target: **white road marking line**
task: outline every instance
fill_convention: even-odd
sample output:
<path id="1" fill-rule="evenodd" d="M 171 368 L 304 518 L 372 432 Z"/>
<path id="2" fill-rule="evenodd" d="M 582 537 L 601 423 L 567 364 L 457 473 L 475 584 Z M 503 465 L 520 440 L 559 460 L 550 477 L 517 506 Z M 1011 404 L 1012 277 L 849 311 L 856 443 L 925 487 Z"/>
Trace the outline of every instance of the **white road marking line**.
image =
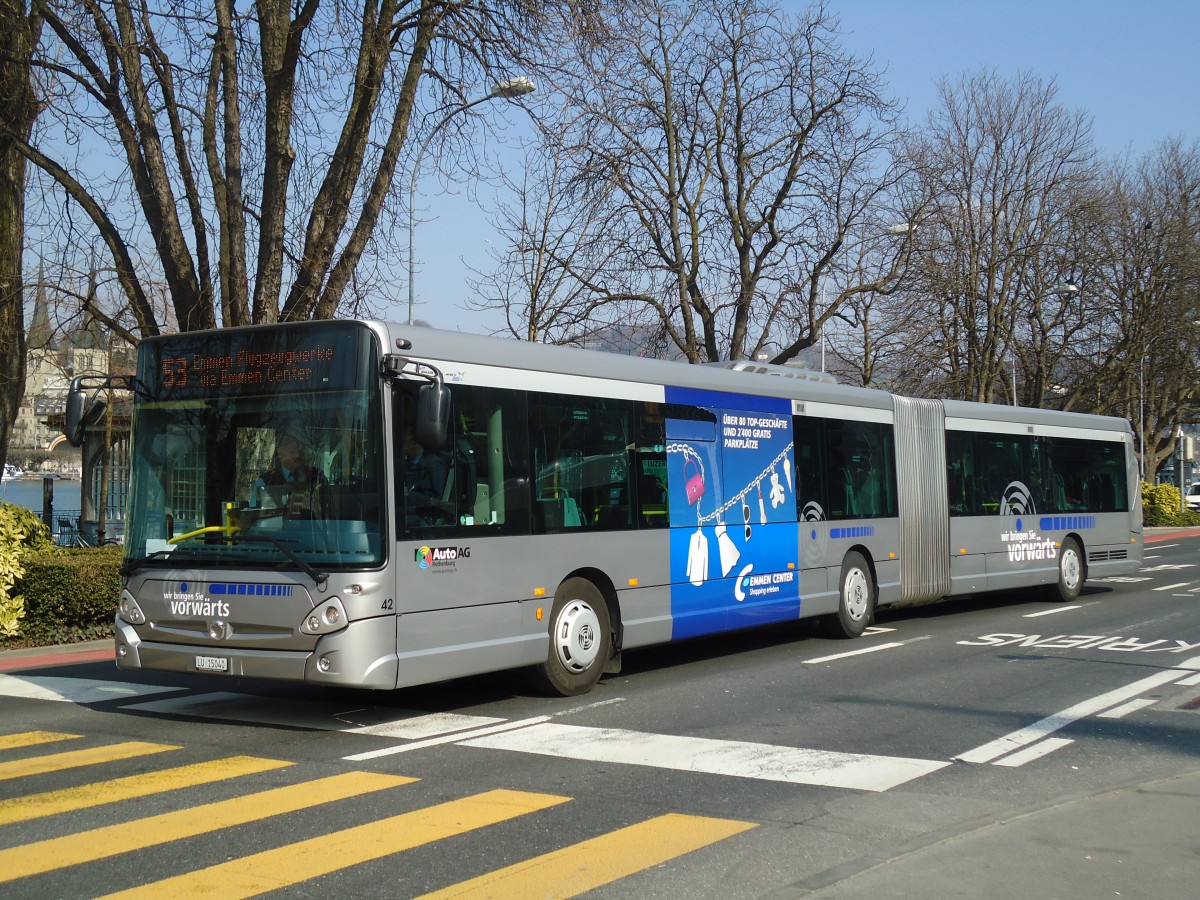
<path id="1" fill-rule="evenodd" d="M 818 658 L 803 660 L 804 664 L 811 664 L 827 662 L 860 655 L 902 646 L 907 642 L 890 642 L 882 644 Z"/>
<path id="2" fill-rule="evenodd" d="M 1121 718 L 1130 713 L 1155 704 L 1159 701 L 1148 698 L 1136 698 L 1122 705 L 1098 714 L 1098 718 L 1110 718 L 1114 719 Z"/>
<path id="3" fill-rule="evenodd" d="M 465 741 L 464 746 L 511 751 L 594 762 L 636 765 L 673 770 L 797 784 L 803 784 L 882 792 L 950 765 L 945 761 L 866 755 L 743 742 L 546 723 Z"/>
<path id="4" fill-rule="evenodd" d="M 413 740 L 437 736 L 448 733 L 476 728 L 487 724 L 503 722 L 502 717 L 473 716 L 447 713 L 420 715 L 410 719 L 404 719 L 343 729 L 348 733 Z"/>
<path id="5" fill-rule="evenodd" d="M 1188 686 L 1194 686 L 1200 684 L 1200 671 L 1183 679 L 1178 682 L 1179 685 Z"/>
<path id="6" fill-rule="evenodd" d="M 1158 592 L 1162 592 L 1184 587 L 1192 583 L 1191 581 L 1187 582 L 1175 583 L 1154 588 L 1151 590 Z"/>
<path id="7" fill-rule="evenodd" d="M 1082 605 L 1067 605 L 1030 614 L 1025 614 L 1024 618 L 1032 618 L 1045 616 L 1076 609 L 1081 608 Z"/>
<path id="8" fill-rule="evenodd" d="M 163 714 L 330 731 L 341 731 L 407 739 L 416 739 L 501 722 L 502 718 L 448 714 L 422 714 L 415 711 L 388 709 L 389 720 L 362 724 L 348 720 L 349 716 L 359 714 L 369 719 L 370 709 L 347 713 L 343 706 L 330 703 L 281 703 L 278 699 L 230 692 L 214 692 L 128 705 L 128 709 Z"/>
<path id="9" fill-rule="evenodd" d="M 864 630 L 863 635 L 864 636 L 893 632 L 897 630 L 896 628 L 877 626 L 869 626 Z"/>
<path id="10" fill-rule="evenodd" d="M 1028 726 L 956 756 L 958 760 L 974 763 L 986 763 L 1020 748 L 1039 741 L 1048 735 L 1080 719 L 1120 704 L 1152 688 L 1174 681 L 1183 676 L 1178 668 L 1158 672 L 1130 684 L 1074 705 L 1060 712 L 1042 719 Z M 1183 667 L 1188 668 L 1197 660 L 1189 660 Z"/>
<path id="11" fill-rule="evenodd" d="M 612 704 L 624 702 L 624 698 L 618 697 L 555 712 L 555 713 L 483 727 L 464 732 L 439 736 L 402 745 L 382 748 L 342 757 L 346 761 L 362 761 L 452 743 L 462 743 L 472 738 L 517 729 L 521 729 L 549 721 L 553 718 L 572 714 Z"/>
<path id="12" fill-rule="evenodd" d="M 1062 738 L 1049 738 L 994 762 L 994 765 L 1009 767 L 1017 767 L 1046 755 L 1065 746 L 1072 744 L 1074 740 Z"/>
<path id="13" fill-rule="evenodd" d="M 1089 579 L 1090 582 L 1109 583 L 1139 583 L 1153 580 L 1147 576 L 1142 577 L 1136 576 L 1110 576 L 1105 578 L 1095 579 Z"/>
<path id="14" fill-rule="evenodd" d="M 186 690 L 187 688 L 51 676 L 28 676 L 0 675 L 0 696 L 59 701 L 86 704 Z"/>
<path id="15" fill-rule="evenodd" d="M 386 747 L 345 756 L 342 760 L 353 761 L 363 761 L 453 743 L 463 743 L 475 736 L 484 736 L 492 733 L 523 729 L 549 721 L 550 716 L 540 716 L 521 720 L 517 720 L 496 725 L 450 735 L 444 735 L 401 745 Z"/>

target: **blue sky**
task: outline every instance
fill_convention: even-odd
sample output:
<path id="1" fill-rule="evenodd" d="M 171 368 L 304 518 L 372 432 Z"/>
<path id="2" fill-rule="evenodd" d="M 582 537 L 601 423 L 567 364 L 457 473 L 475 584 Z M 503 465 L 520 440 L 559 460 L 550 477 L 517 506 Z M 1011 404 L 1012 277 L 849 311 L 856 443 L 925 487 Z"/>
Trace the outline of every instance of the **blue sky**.
<path id="1" fill-rule="evenodd" d="M 858 54 L 871 53 L 886 70 L 892 90 L 908 104 L 910 117 L 919 120 L 936 100 L 936 79 L 989 67 L 1006 77 L 1026 69 L 1045 79 L 1056 78 L 1062 104 L 1089 112 L 1094 118 L 1094 137 L 1102 152 L 1118 155 L 1128 150 L 1139 156 L 1169 136 L 1200 137 L 1200 57 L 1196 47 L 1200 34 L 1200 4 L 1194 0 L 1041 0 L 1010 0 L 1004 3 L 939 0 L 841 0 L 829 6 L 840 17 L 846 46 Z M 804 4 L 787 3 L 796 10 Z"/>
<path id="2" fill-rule="evenodd" d="M 1091 114 L 1096 144 L 1103 155 L 1142 155 L 1166 138 L 1179 136 L 1190 142 L 1200 138 L 1200 52 L 1200 2 L 1196 0 L 1041 0 L 1010 0 L 1004 3 L 940 0 L 830 0 L 829 8 L 840 18 L 845 46 L 858 55 L 872 55 L 885 73 L 892 92 L 906 104 L 909 118 L 920 122 L 937 99 L 935 81 L 987 67 L 1006 77 L 1027 70 L 1044 79 L 1057 79 L 1061 104 Z M 488 267 L 487 239 L 503 240 L 490 232 L 487 211 L 463 196 L 439 197 L 437 183 L 423 181 L 421 206 L 429 212 L 417 230 L 417 316 L 437 327 L 484 333 L 500 325 L 498 318 L 464 310 L 469 291 L 463 261 L 480 268 Z M 397 284 L 397 303 L 387 317 L 403 318 L 407 285 Z M 799 12 L 808 4 L 784 1 L 783 6 Z M 492 191 L 480 190 L 479 203 L 490 203 Z"/>

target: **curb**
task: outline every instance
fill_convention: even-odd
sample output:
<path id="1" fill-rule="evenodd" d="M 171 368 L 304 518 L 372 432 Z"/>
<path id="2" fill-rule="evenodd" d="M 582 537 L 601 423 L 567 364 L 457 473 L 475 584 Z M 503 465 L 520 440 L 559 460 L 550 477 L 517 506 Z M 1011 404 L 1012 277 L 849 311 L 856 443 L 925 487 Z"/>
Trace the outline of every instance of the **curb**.
<path id="1" fill-rule="evenodd" d="M 0 651 L 0 672 L 115 659 L 115 646 L 112 638 L 65 645 L 57 645 Z"/>
<path id="2" fill-rule="evenodd" d="M 1151 543 L 1171 539 L 1200 536 L 1200 528 L 1195 527 L 1187 528 L 1179 528 L 1164 527 L 1160 528 L 1148 528 L 1144 530 L 1143 543 Z"/>

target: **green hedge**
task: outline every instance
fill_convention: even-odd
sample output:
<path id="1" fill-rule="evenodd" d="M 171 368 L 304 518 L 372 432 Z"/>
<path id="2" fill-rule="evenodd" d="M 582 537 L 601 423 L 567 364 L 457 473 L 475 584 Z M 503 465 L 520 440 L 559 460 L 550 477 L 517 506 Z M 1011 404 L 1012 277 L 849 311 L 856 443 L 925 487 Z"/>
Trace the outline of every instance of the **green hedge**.
<path id="1" fill-rule="evenodd" d="M 32 511 L 0 501 L 0 647 L 65 643 L 112 635 L 114 614 L 119 597 L 119 570 L 122 552 L 120 547 L 66 549 L 55 546 L 46 527 Z"/>
<path id="2" fill-rule="evenodd" d="M 1200 525 L 1200 512 L 1192 510 L 1181 510 L 1181 494 L 1179 488 L 1170 484 L 1153 485 L 1142 482 L 1143 519 L 1145 527 L 1179 526 L 1193 526 Z"/>
<path id="3" fill-rule="evenodd" d="M 57 549 L 50 553 L 26 555 L 26 571 L 22 581 L 26 612 L 20 631 L 21 639 L 30 644 L 68 643 L 114 635 L 114 613 L 120 597 L 119 574 L 123 549 L 114 545 L 97 548 Z"/>

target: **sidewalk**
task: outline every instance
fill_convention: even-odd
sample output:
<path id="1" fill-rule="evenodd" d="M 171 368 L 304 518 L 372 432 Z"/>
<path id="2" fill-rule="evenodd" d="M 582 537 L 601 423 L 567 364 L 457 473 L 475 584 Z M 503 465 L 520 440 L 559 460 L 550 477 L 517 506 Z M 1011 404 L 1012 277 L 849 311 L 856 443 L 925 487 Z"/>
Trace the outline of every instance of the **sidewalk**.
<path id="1" fill-rule="evenodd" d="M 811 897 L 826 900 L 875 900 L 879 898 L 980 897 L 1078 898 L 1087 897 L 1178 898 L 1195 895 L 1200 876 L 1200 839 L 1196 827 L 1200 803 L 1200 770 L 1171 778 L 1074 799 L 953 834 L 912 849 L 855 874 L 827 873 L 838 880 L 826 887 L 798 884 L 793 892 L 781 891 L 773 897 Z"/>

